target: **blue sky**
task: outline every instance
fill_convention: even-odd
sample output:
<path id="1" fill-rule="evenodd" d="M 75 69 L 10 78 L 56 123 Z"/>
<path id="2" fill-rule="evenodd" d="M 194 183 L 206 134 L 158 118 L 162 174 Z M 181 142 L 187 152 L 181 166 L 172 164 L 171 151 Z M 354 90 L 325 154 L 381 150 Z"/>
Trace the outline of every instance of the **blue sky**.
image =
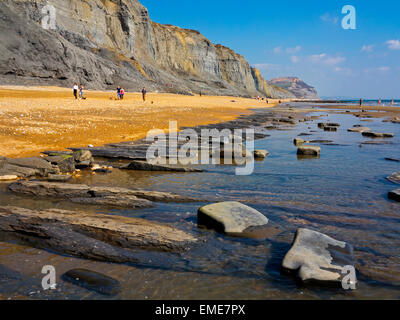
<path id="1" fill-rule="evenodd" d="M 373 1 L 367 0 L 351 0 L 347 1 L 329 0 L 278 1 L 262 0 L 204 0 L 200 1 L 182 0 L 139 0 L 149 9 L 150 17 L 156 22 L 173 24 L 181 27 L 199 30 L 205 36 L 215 43 L 221 43 L 244 55 L 251 65 L 258 67 L 266 79 L 282 76 L 298 76 L 311 85 L 316 87 L 321 96 L 337 97 L 392 98 L 400 98 L 400 1 L 390 0 Z M 356 10 L 356 30 L 346 30 L 342 28 L 342 20 L 345 16 L 341 9 L 346 5 L 352 5 Z"/>

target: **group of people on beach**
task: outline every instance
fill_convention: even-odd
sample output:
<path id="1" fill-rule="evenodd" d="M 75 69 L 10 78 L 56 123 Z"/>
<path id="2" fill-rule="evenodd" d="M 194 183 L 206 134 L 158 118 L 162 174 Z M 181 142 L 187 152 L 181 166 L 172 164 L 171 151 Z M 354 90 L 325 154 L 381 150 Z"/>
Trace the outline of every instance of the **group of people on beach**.
<path id="1" fill-rule="evenodd" d="M 364 99 L 360 99 L 359 106 L 360 104 L 360 108 L 362 106 L 364 101 L 362 100 Z M 382 104 L 382 99 L 379 99 L 378 102 L 378 106 L 381 106 Z M 390 107 L 393 107 L 394 105 L 394 99 L 392 99 L 390 105 Z"/>
<path id="2" fill-rule="evenodd" d="M 73 93 L 76 101 L 78 98 L 78 90 L 79 92 L 79 99 L 85 99 L 84 96 L 84 88 L 82 84 L 81 83 L 78 87 L 78 83 L 75 82 L 73 88 Z"/>
<path id="3" fill-rule="evenodd" d="M 78 91 L 79 93 L 79 99 L 86 99 L 84 96 L 84 88 L 82 84 L 81 83 L 78 87 L 78 83 L 76 81 L 73 86 L 73 94 L 76 101 L 78 98 Z M 118 100 L 122 100 L 124 99 L 125 91 L 122 87 L 118 86 L 117 89 L 117 98 Z M 145 87 L 144 86 L 141 92 L 142 94 L 142 98 L 144 102 L 146 101 L 146 97 L 147 91 Z"/>

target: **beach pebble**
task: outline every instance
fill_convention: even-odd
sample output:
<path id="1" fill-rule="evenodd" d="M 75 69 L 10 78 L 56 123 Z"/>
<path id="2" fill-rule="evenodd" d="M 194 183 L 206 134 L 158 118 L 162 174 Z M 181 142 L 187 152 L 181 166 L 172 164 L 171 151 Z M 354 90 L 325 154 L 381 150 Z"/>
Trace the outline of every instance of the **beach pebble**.
<path id="1" fill-rule="evenodd" d="M 239 202 L 223 202 L 212 204 L 202 207 L 198 211 L 198 226 L 204 226 L 222 233 L 237 235 L 245 232 L 247 228 L 256 227 L 262 227 L 267 225 L 269 221 L 263 214 L 256 210 Z"/>
<path id="2" fill-rule="evenodd" d="M 324 234 L 311 230 L 302 228 L 297 230 L 294 241 L 291 248 L 284 258 L 282 265 L 282 272 L 288 274 L 294 274 L 304 283 L 332 284 L 341 287 L 342 276 L 342 271 L 345 266 L 354 266 L 353 249 L 350 245 L 345 242 L 338 241 Z"/>

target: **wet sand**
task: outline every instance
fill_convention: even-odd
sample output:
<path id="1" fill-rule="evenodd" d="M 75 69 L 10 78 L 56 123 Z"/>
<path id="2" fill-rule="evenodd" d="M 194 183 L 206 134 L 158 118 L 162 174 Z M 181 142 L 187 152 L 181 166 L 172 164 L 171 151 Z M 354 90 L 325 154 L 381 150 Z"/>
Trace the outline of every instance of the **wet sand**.
<path id="1" fill-rule="evenodd" d="M 23 157 L 36 155 L 45 150 L 60 150 L 69 147 L 81 147 L 89 145 L 99 146 L 108 143 L 137 140 L 145 137 L 148 131 L 152 129 L 168 129 L 170 120 L 178 121 L 178 126 L 192 126 L 215 123 L 232 120 L 242 114 L 249 114 L 252 108 L 274 107 L 278 101 L 270 99 L 270 104 L 260 100 L 233 97 L 195 96 L 190 96 L 156 93 L 148 93 L 145 104 L 140 93 L 126 93 L 124 100 L 116 100 L 116 92 L 85 91 L 86 100 L 74 100 L 71 89 L 52 87 L 32 87 L 0 86 L 0 155 L 8 157 Z"/>

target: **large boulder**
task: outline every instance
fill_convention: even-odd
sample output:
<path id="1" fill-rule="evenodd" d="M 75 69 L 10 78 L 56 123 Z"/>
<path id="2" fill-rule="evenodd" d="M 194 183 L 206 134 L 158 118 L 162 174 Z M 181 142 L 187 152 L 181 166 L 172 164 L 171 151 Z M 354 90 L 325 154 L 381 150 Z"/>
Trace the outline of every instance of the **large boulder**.
<path id="1" fill-rule="evenodd" d="M 321 148 L 317 146 L 300 146 L 297 151 L 297 155 L 315 156 L 319 156 L 321 151 Z"/>
<path id="2" fill-rule="evenodd" d="M 69 155 L 65 155 L 59 154 L 61 155 L 56 155 L 45 157 L 44 159 L 49 162 L 55 165 L 57 165 L 61 172 L 66 173 L 70 173 L 75 171 L 75 160 L 73 156 Z"/>
<path id="3" fill-rule="evenodd" d="M 239 202 L 223 202 L 203 206 L 198 211 L 198 225 L 207 227 L 226 234 L 238 235 L 245 232 L 247 228 L 258 227 L 262 227 L 267 225 L 269 221 L 267 217 L 266 217 L 258 211 Z"/>
<path id="4" fill-rule="evenodd" d="M 290 274 L 294 274 L 304 283 L 332 284 L 341 287 L 343 276 L 342 272 L 345 266 L 354 266 L 353 247 L 345 242 L 338 241 L 324 234 L 307 229 L 298 229 L 296 233 L 292 247 L 284 258 L 282 265 L 282 272 Z"/>

